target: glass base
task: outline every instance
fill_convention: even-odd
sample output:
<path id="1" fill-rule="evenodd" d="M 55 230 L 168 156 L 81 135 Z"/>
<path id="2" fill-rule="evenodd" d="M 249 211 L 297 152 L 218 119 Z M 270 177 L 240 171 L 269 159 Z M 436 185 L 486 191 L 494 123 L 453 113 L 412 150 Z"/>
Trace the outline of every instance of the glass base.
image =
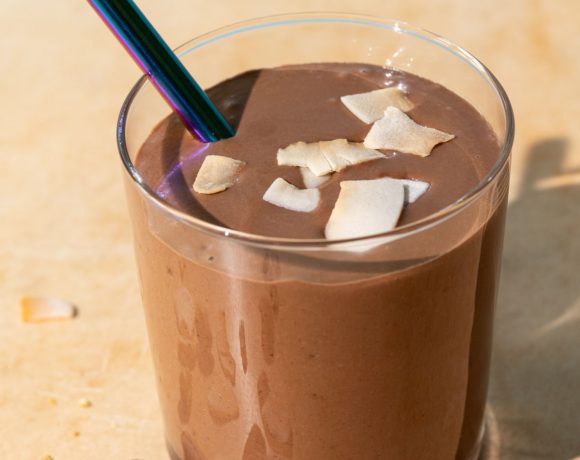
<path id="1" fill-rule="evenodd" d="M 477 441 L 476 445 L 474 446 L 473 453 L 469 456 L 468 460 L 484 460 L 485 457 L 483 455 L 485 450 L 484 446 L 484 442 L 486 431 L 486 422 L 484 419 Z"/>
<path id="2" fill-rule="evenodd" d="M 484 421 L 476 444 L 474 447 L 473 452 L 467 460 L 494 460 L 493 456 L 490 456 L 489 453 L 492 450 L 487 448 L 485 440 L 486 436 L 486 422 Z M 175 452 L 168 443 L 166 443 L 167 449 L 171 460 L 183 460 Z M 201 457 L 193 453 L 193 460 L 201 460 Z"/>
<path id="3" fill-rule="evenodd" d="M 470 460 L 499 460 L 501 457 L 501 445 L 498 425 L 492 408 L 488 405 L 486 409 L 484 424 L 476 449 Z"/>

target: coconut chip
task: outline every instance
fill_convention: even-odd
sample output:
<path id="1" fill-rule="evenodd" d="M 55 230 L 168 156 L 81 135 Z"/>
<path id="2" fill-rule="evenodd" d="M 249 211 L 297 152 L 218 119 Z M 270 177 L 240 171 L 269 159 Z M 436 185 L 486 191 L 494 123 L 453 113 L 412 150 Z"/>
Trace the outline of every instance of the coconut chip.
<path id="1" fill-rule="evenodd" d="M 298 212 L 311 212 L 317 207 L 320 199 L 320 192 L 317 188 L 305 189 L 299 189 L 281 178 L 277 178 L 270 186 L 263 196 L 264 200 L 274 205 Z"/>
<path id="2" fill-rule="evenodd" d="M 344 181 L 340 183 L 341 188 L 340 192 L 325 229 L 325 235 L 327 239 L 342 239 L 360 237 L 378 234 L 391 230 L 396 226 L 404 205 L 404 187 L 401 181 L 394 180 L 390 178 L 383 178 L 371 180 Z"/>
<path id="3" fill-rule="evenodd" d="M 430 184 L 426 182 L 412 179 L 394 179 L 399 181 L 403 184 L 405 193 L 405 203 L 414 203 L 418 199 L 427 191 L 430 186 Z"/>
<path id="4" fill-rule="evenodd" d="M 341 97 L 342 103 L 358 118 L 365 123 L 370 124 L 382 118 L 385 111 L 388 107 L 392 106 L 406 112 L 412 109 L 414 105 L 407 97 L 405 93 L 398 88 L 394 87 L 389 87 L 368 92 L 344 96 Z"/>
<path id="5" fill-rule="evenodd" d="M 325 183 L 330 179 L 330 175 L 321 176 L 317 176 L 311 172 L 309 168 L 305 167 L 300 167 L 300 172 L 303 180 L 304 186 L 308 189 L 315 188 L 319 187 Z"/>
<path id="6" fill-rule="evenodd" d="M 369 148 L 376 149 L 388 149 L 417 155 L 424 157 L 429 155 L 435 145 L 452 139 L 456 136 L 431 128 L 422 126 L 416 123 L 403 112 L 399 109 L 394 107 L 390 107 L 385 110 L 383 118 L 374 123 L 364 141 L 364 145 Z"/>
<path id="7" fill-rule="evenodd" d="M 77 308 L 70 302 L 62 299 L 51 297 L 23 296 L 20 301 L 21 313 L 21 318 L 24 323 L 36 323 L 52 321 L 72 319 L 77 315 Z"/>
<path id="8" fill-rule="evenodd" d="M 321 151 L 327 160 L 331 167 L 333 172 L 338 172 L 346 167 L 386 157 L 383 154 L 375 150 L 370 149 L 359 143 L 351 143 L 344 139 L 337 139 L 337 140 L 321 142 L 319 143 Z"/>
<path id="9" fill-rule="evenodd" d="M 385 157 L 381 152 L 367 148 L 362 144 L 349 142 L 345 139 L 336 139 L 336 140 L 311 143 L 298 142 L 278 150 L 277 157 L 278 165 L 284 165 L 302 167 L 306 167 L 315 175 L 319 177 L 335 172 L 337 172 L 349 166 Z"/>
<path id="10" fill-rule="evenodd" d="M 92 407 L 92 403 L 89 399 L 85 398 L 82 398 L 78 400 L 78 403 L 79 407 L 84 408 L 88 408 Z"/>
<path id="11" fill-rule="evenodd" d="M 193 190 L 198 193 L 205 194 L 213 194 L 221 192 L 227 189 L 233 185 L 237 174 L 241 168 L 245 165 L 245 162 L 227 157 L 218 155 L 208 155 L 204 160 L 193 185 Z"/>

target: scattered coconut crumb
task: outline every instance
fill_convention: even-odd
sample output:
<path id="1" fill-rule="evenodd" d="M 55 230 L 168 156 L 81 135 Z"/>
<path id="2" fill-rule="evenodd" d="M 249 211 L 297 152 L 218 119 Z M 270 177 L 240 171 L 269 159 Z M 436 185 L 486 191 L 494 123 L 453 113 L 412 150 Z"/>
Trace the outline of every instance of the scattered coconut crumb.
<path id="1" fill-rule="evenodd" d="M 89 400 L 85 398 L 83 398 L 78 401 L 79 406 L 83 408 L 89 408 L 92 406 L 92 402 Z"/>
<path id="2" fill-rule="evenodd" d="M 31 296 L 25 295 L 20 299 L 21 317 L 22 321 L 26 323 L 37 323 L 71 319 L 78 315 L 78 311 L 74 304 L 66 300 L 54 297 Z"/>

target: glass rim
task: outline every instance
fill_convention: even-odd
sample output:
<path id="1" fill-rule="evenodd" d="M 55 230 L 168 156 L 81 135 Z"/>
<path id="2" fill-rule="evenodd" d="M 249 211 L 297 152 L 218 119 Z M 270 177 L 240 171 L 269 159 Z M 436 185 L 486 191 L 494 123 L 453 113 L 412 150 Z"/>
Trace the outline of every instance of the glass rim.
<path id="1" fill-rule="evenodd" d="M 272 237 L 236 230 L 210 223 L 186 213 L 168 204 L 146 183 L 137 170 L 131 159 L 125 137 L 128 114 L 133 101 L 150 78 L 146 75 L 141 76 L 131 89 L 122 105 L 117 122 L 117 145 L 124 167 L 132 180 L 142 192 L 157 205 L 181 221 L 207 233 L 252 245 L 282 248 L 320 249 L 338 245 L 342 250 L 347 246 L 361 243 L 370 244 L 379 240 L 390 240 L 403 238 L 427 229 L 444 222 L 464 209 L 479 198 L 503 169 L 509 159 L 514 138 L 515 124 L 512 107 L 506 92 L 498 80 L 490 70 L 470 52 L 447 39 L 437 34 L 403 21 L 389 19 L 377 16 L 329 12 L 309 12 L 273 15 L 237 22 L 208 32 L 191 39 L 176 48 L 175 52 L 181 57 L 199 48 L 216 41 L 249 31 L 284 25 L 292 25 L 308 23 L 336 23 L 373 26 L 412 36 L 421 39 L 448 51 L 468 64 L 494 89 L 503 110 L 505 125 L 505 132 L 503 139 L 499 139 L 501 148 L 499 158 L 484 178 L 467 193 L 454 202 L 438 211 L 418 220 L 379 234 L 343 239 L 327 239 L 323 238 L 307 239 Z"/>

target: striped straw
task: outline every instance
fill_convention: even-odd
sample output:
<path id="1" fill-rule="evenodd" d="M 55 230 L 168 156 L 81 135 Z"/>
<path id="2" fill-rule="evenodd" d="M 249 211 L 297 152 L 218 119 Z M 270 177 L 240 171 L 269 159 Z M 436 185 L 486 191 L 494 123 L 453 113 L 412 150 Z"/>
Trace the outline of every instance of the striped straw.
<path id="1" fill-rule="evenodd" d="M 207 143 L 230 137 L 236 133 L 168 46 L 134 3 L 132 0 L 89 0 L 89 2 L 114 34 L 123 45 L 160 93 L 178 115 L 188 130 Z"/>

